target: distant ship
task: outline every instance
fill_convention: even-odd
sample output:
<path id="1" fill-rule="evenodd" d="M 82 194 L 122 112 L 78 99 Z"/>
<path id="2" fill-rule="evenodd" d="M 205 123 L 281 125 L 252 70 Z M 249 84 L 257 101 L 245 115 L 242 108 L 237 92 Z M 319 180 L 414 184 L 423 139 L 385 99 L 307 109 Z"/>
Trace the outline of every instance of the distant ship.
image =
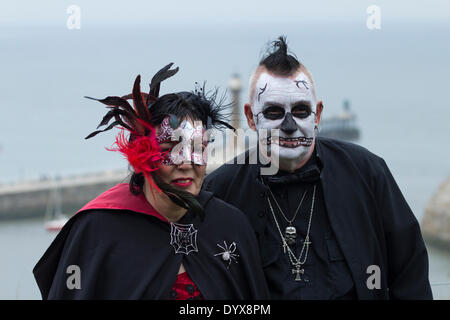
<path id="1" fill-rule="evenodd" d="M 350 100 L 344 100 L 343 105 L 343 110 L 341 113 L 334 115 L 330 117 L 321 119 L 319 126 L 319 131 L 318 135 L 324 137 L 328 137 L 343 140 L 354 142 L 359 140 L 360 136 L 360 131 L 356 123 L 356 116 L 350 109 Z"/>

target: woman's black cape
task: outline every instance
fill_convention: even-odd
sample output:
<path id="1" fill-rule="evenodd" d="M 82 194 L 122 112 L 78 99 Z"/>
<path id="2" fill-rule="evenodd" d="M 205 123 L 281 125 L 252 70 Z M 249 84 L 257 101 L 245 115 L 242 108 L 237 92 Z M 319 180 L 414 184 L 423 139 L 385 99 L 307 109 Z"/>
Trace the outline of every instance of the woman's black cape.
<path id="1" fill-rule="evenodd" d="M 198 198 L 205 210 L 204 222 L 189 212 L 177 223 L 187 225 L 192 224 L 194 229 L 184 228 L 189 236 L 184 238 L 185 243 L 180 247 L 177 238 L 177 230 L 154 210 L 148 203 L 143 195 L 135 196 L 128 189 L 128 184 L 119 184 L 92 201 L 71 218 L 62 229 L 33 270 L 34 275 L 42 295 L 43 299 L 170 299 L 175 297 L 171 293 L 181 262 L 205 299 L 268 299 L 269 295 L 261 266 L 257 242 L 253 231 L 246 217 L 236 208 L 214 197 L 208 191 L 201 191 Z M 221 247 L 229 247 L 235 242 L 234 258 L 226 260 Z M 171 245 L 171 238 L 176 242 Z"/>

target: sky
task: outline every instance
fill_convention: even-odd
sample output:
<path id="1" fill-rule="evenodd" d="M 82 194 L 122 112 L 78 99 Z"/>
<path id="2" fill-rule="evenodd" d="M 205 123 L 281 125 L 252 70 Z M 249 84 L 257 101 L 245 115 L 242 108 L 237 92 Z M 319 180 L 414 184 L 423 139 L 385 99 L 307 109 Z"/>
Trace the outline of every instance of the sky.
<path id="1" fill-rule="evenodd" d="M 388 61 L 393 73 L 387 80 L 395 90 L 390 91 L 397 102 L 396 106 L 409 106 L 410 86 L 398 86 L 407 83 L 417 70 L 436 81 L 431 90 L 446 92 L 448 81 L 448 44 L 445 40 L 450 26 L 450 0 L 409 1 L 403 0 L 315 0 L 274 0 L 270 1 L 240 0 L 140 1 L 72 0 L 0 1 L 0 93 L 3 101 L 14 101 L 17 88 L 23 87 L 46 103 L 46 112 L 21 114 L 20 103 L 25 107 L 32 108 L 21 100 L 10 113 L 27 119 L 29 125 L 41 132 L 35 117 L 55 116 L 62 124 L 79 104 L 91 111 L 93 103 L 81 98 L 85 95 L 100 97 L 125 89 L 137 73 L 146 72 L 148 78 L 155 67 L 173 61 L 183 69 L 183 76 L 169 83 L 167 88 L 187 88 L 194 79 L 225 87 L 230 74 L 236 72 L 242 75 L 245 87 L 250 73 L 259 60 L 265 43 L 282 34 L 287 35 L 290 47 L 313 72 L 316 82 L 316 89 L 326 102 L 327 112 L 341 108 L 342 95 L 352 95 L 352 102 L 357 107 L 363 105 L 370 110 L 367 100 L 385 104 L 376 91 L 367 88 L 379 80 L 377 76 Z M 372 5 L 379 6 L 381 17 L 381 32 L 373 32 L 366 29 L 367 10 Z M 81 10 L 81 32 L 67 30 L 68 8 L 74 5 Z M 3 125 L 0 129 L 0 156 L 7 157 L 12 154 L 11 145 L 22 146 L 9 138 Z M 63 132 L 51 133 L 42 140 L 72 137 L 86 129 L 74 128 L 74 123 L 68 122 Z M 334 61 L 351 68 L 354 78 L 344 82 L 340 79 L 339 67 Z M 7 167 L 11 177 L 21 176 L 28 177 L 28 170 L 23 173 Z M 60 109 L 57 100 L 65 98 L 73 108 Z M 19 126 L 11 120 L 5 127 L 11 126 L 10 134 Z M 157 50 L 150 51 L 149 39 L 157 44 Z M 143 40 L 133 42 L 127 31 Z M 426 91 L 416 101 L 427 99 Z M 68 152 L 55 148 L 62 157 Z M 30 172 L 47 172 L 41 167 Z M 413 122 L 403 121 L 399 129 Z M 103 110 L 94 108 L 100 117 Z M 308 23 L 316 24 L 314 29 L 308 27 Z M 8 103 L 1 103 L 0 108 L 5 108 Z M 53 171 L 61 170 L 50 164 Z M 6 178 L 0 172 L 0 181 Z M 11 160 L 13 166 L 19 162 Z"/>
<path id="2" fill-rule="evenodd" d="M 370 5 L 377 5 L 386 21 L 402 23 L 414 21 L 450 21 L 450 0 L 430 0 L 426 1 L 408 0 L 339 0 L 320 0 L 316 1 L 294 0 L 279 0 L 275 1 L 259 0 L 233 0 L 221 1 L 201 0 L 179 1 L 170 0 L 160 1 L 129 0 L 125 1 L 109 0 L 49 0 L 33 1 L 17 0 L 13 1 L 2 1 L 0 5 L 0 24 L 50 24 L 65 23 L 67 16 L 66 10 L 71 4 L 80 7 L 84 23 L 91 24 L 168 24 L 181 24 L 190 23 L 194 24 L 267 23 L 294 23 L 300 20 L 304 22 L 345 21 L 365 20 L 367 15 L 366 10 Z"/>

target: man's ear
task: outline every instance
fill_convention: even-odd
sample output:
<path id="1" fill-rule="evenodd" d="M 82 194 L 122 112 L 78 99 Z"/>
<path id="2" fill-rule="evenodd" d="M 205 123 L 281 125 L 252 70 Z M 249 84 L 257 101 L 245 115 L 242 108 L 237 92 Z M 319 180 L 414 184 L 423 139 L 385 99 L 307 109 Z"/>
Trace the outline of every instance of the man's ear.
<path id="1" fill-rule="evenodd" d="M 254 121 L 253 113 L 251 109 L 251 105 L 248 103 L 247 102 L 244 106 L 245 113 L 247 120 L 248 124 L 251 129 L 256 131 L 256 127 Z"/>
<path id="2" fill-rule="evenodd" d="M 319 100 L 316 105 L 316 117 L 315 122 L 318 127 L 321 118 L 321 114 L 323 110 L 323 102 L 320 100 Z"/>

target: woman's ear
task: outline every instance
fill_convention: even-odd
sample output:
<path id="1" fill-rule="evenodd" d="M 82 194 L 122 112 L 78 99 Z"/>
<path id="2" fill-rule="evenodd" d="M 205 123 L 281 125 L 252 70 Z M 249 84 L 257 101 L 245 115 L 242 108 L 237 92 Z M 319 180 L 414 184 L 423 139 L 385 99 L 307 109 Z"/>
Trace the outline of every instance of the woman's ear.
<path id="1" fill-rule="evenodd" d="M 256 127 L 254 121 L 253 113 L 251 109 L 251 105 L 248 103 L 247 102 L 244 106 L 245 113 L 247 120 L 248 124 L 251 129 L 256 131 Z"/>

